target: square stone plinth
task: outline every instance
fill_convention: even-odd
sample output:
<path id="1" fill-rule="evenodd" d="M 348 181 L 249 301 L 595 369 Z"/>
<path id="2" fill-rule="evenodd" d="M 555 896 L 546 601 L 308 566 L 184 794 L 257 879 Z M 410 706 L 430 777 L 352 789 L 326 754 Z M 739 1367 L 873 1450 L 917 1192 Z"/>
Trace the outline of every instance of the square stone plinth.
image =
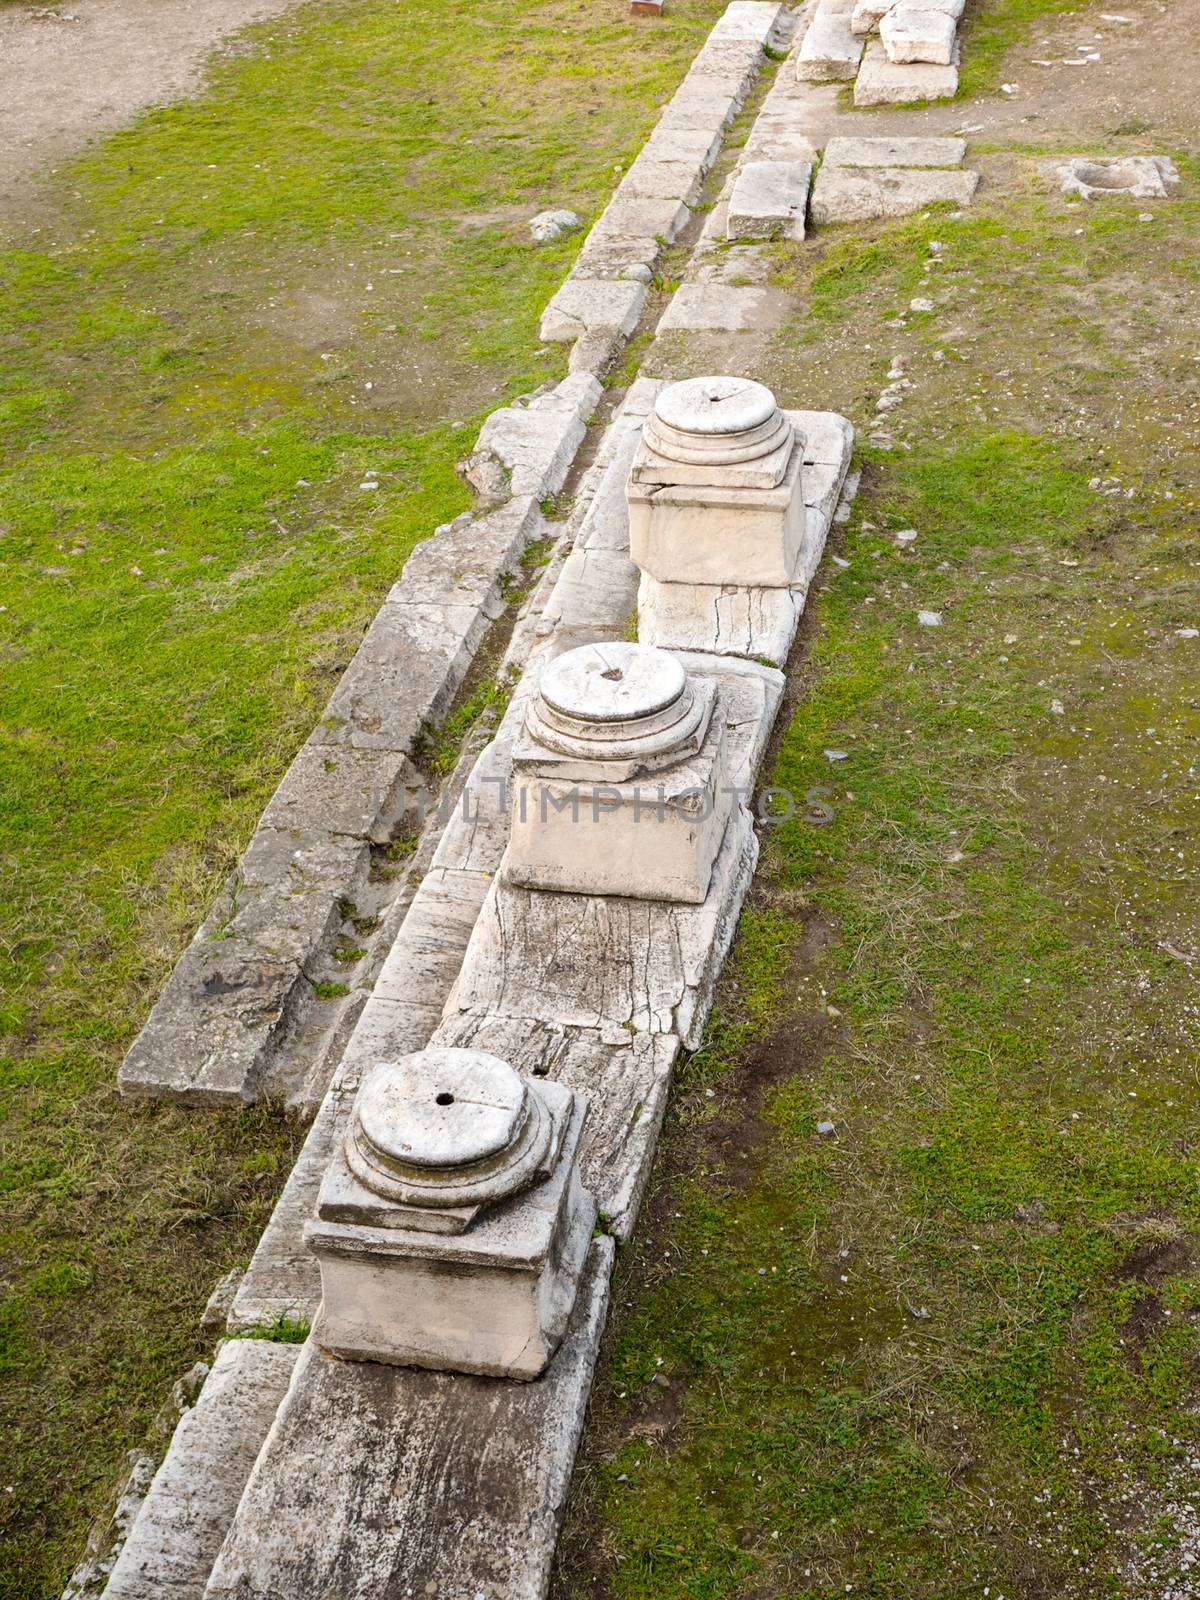
<path id="1" fill-rule="evenodd" d="M 465 1233 L 453 1235 L 325 1220 L 326 1210 L 338 1210 L 355 1181 L 339 1148 L 324 1182 L 317 1217 L 305 1230 L 305 1243 L 316 1255 L 321 1268 L 322 1302 L 313 1331 L 313 1342 L 328 1353 L 346 1359 L 522 1379 L 534 1379 L 544 1370 L 567 1328 L 595 1219 L 595 1205 L 578 1178 L 578 1150 L 585 1117 L 585 1103 L 558 1084 L 546 1083 L 538 1092 L 560 1110 L 565 1125 L 555 1170 L 543 1181 L 484 1212 Z"/>
<path id="2" fill-rule="evenodd" d="M 662 582 L 787 587 L 792 583 L 805 533 L 803 483 L 804 438 L 797 433 L 781 481 L 773 488 L 737 486 L 739 473 L 744 479 L 749 472 L 737 467 L 713 470 L 712 476 L 723 481 L 706 484 L 655 484 L 641 452 L 628 486 L 631 555 L 638 568 Z"/>
<path id="3" fill-rule="evenodd" d="M 697 683 L 694 689 L 711 703 L 701 749 L 672 766 L 619 781 L 607 781 L 599 768 L 590 776 L 565 775 L 553 755 L 526 735 L 515 746 L 511 835 L 501 872 L 505 882 L 517 888 L 700 904 L 705 900 L 731 809 L 723 707 L 712 684 Z"/>
<path id="4" fill-rule="evenodd" d="M 952 60 L 957 28 L 955 18 L 942 11 L 898 4 L 884 15 L 879 25 L 880 37 L 889 60 L 898 63 L 929 63 L 948 66 Z"/>

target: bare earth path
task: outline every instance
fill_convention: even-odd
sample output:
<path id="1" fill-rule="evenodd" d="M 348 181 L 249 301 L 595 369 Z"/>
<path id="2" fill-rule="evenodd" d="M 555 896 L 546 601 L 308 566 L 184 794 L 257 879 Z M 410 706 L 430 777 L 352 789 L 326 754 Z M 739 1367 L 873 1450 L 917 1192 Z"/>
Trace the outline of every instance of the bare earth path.
<path id="1" fill-rule="evenodd" d="M 89 140 L 122 126 L 145 107 L 193 93 L 200 84 L 204 62 L 221 39 L 250 23 L 283 13 L 293 0 L 72 0 L 71 4 L 53 8 L 17 6 L 0 8 L 0 216 L 28 190 L 28 180 L 41 168 L 79 149 Z"/>

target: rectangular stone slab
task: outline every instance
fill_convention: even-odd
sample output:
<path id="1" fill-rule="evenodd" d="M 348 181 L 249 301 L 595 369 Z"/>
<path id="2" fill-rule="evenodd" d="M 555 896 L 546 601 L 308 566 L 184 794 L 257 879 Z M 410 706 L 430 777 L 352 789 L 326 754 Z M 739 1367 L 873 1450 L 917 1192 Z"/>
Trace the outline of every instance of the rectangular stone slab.
<path id="1" fill-rule="evenodd" d="M 823 167 L 875 168 L 884 167 L 954 168 L 960 166 L 966 151 L 966 140 L 953 137 L 862 137 L 845 136 L 829 139 L 823 154 Z"/>
<path id="2" fill-rule="evenodd" d="M 199 1600 L 254 1464 L 293 1373 L 302 1347 L 261 1340 L 234 1340 L 220 1348 L 195 1405 L 182 1416 L 105 1588 L 107 1600 Z"/>
<path id="3" fill-rule="evenodd" d="M 806 208 L 812 165 L 802 161 L 751 160 L 744 163 L 737 175 L 728 207 L 726 226 L 728 239 L 779 237 L 799 242 L 804 238 Z"/>
<path id="4" fill-rule="evenodd" d="M 979 174 L 970 170 L 947 171 L 930 169 L 823 167 L 818 174 L 814 187 L 810 210 L 813 224 L 822 225 L 907 215 L 939 202 L 962 206 L 971 202 L 979 183 Z"/>
<path id="5" fill-rule="evenodd" d="M 900 64 L 889 61 L 880 42 L 874 39 L 867 47 L 855 82 L 854 99 L 855 107 L 937 100 L 954 97 L 958 86 L 958 71 L 956 63 L 944 66 L 925 63 Z"/>
<path id="6" fill-rule="evenodd" d="M 606 1306 L 614 1246 L 609 1238 L 593 1240 L 571 1328 L 546 1374 L 533 1384 L 324 1359 L 311 1344 L 304 1346 L 289 1389 L 256 1464 L 205 1591 L 208 1600 L 404 1600 L 409 1594 L 445 1600 L 543 1600 L 582 1425 Z"/>
<path id="7" fill-rule="evenodd" d="M 572 274 L 547 304 L 541 319 L 539 337 L 547 342 L 571 342 L 587 332 L 598 329 L 614 329 L 626 338 L 635 330 L 646 300 L 646 289 L 644 283 L 600 278 L 593 280 Z"/>
<path id="8" fill-rule="evenodd" d="M 849 14 L 832 8 L 823 0 L 811 22 L 796 56 L 796 74 L 801 80 L 813 82 L 849 81 L 855 77 L 863 51 L 863 40 L 851 30 Z"/>

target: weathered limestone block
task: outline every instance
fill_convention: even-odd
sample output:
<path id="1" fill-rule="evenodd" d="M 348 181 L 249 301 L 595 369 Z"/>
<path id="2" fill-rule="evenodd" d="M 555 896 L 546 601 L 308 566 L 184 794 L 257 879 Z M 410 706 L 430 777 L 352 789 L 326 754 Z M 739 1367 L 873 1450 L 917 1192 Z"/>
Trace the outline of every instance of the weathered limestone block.
<path id="1" fill-rule="evenodd" d="M 796 55 L 796 73 L 801 80 L 811 82 L 847 81 L 855 77 L 863 51 L 863 40 L 851 30 L 851 13 L 840 3 L 830 4 L 828 0 L 821 0 Z"/>
<path id="2" fill-rule="evenodd" d="M 303 979 L 298 965 L 290 959 L 270 956 L 248 941 L 224 937 L 207 921 L 176 965 L 147 1022 L 129 1050 L 117 1074 L 121 1095 L 136 1098 L 164 1095 L 190 1105 L 247 1105 L 255 1099 L 272 1047 L 286 1026 Z"/>
<path id="3" fill-rule="evenodd" d="M 957 29 L 954 18 L 942 11 L 911 6 L 901 1 L 884 15 L 879 25 L 880 37 L 889 61 L 896 63 L 921 62 L 949 66 L 952 61 Z"/>
<path id="4" fill-rule="evenodd" d="M 829 140 L 823 155 L 823 167 L 882 168 L 954 168 L 960 166 L 966 151 L 966 141 L 962 138 L 921 136 L 901 137 L 837 137 Z"/>
<path id="5" fill-rule="evenodd" d="M 616 452 L 603 477 L 580 527 L 576 542 L 578 548 L 616 553 L 628 560 L 629 540 L 629 518 L 625 489 L 632 461 L 640 443 L 643 416 L 630 414 L 614 426 L 618 441 Z"/>
<path id="6" fill-rule="evenodd" d="M 370 865 L 370 848 L 366 842 L 314 831 L 282 831 L 263 827 L 253 836 L 239 866 L 233 904 L 221 937 L 246 941 L 269 955 L 294 962 L 299 969 L 307 969 L 315 956 L 334 937 L 343 919 L 338 902 L 343 897 L 354 899 L 366 882 Z"/>
<path id="7" fill-rule="evenodd" d="M 811 172 L 810 163 L 791 161 L 747 160 L 739 170 L 728 207 L 726 228 L 729 239 L 779 237 L 795 241 L 803 240 L 805 232 L 805 216 Z"/>
<path id="8" fill-rule="evenodd" d="M 784 679 L 782 672 L 755 660 L 741 660 L 734 656 L 700 652 L 688 652 L 682 658 L 689 672 L 712 681 L 719 688 L 729 750 L 728 759 L 730 784 L 745 805 L 749 805 L 783 691 Z"/>
<path id="9" fill-rule="evenodd" d="M 388 749 L 360 749 L 345 745 L 325 747 L 311 743 L 301 748 L 262 815 L 262 828 L 305 832 L 317 829 L 377 843 L 389 842 L 412 807 L 412 792 L 418 782 L 416 771 L 404 753 Z"/>
<path id="10" fill-rule="evenodd" d="M 618 185 L 614 202 L 667 199 L 679 201 L 691 208 L 700 200 L 704 175 L 699 162 L 653 159 L 647 157 L 643 150 L 635 160 Z"/>
<path id="11" fill-rule="evenodd" d="M 661 583 L 644 574 L 638 593 L 638 636 L 663 648 L 681 651 L 701 651 L 770 662 L 782 666 L 787 660 L 806 595 L 803 589 Z"/>
<path id="12" fill-rule="evenodd" d="M 681 1045 L 671 1035 L 629 1034 L 620 1042 L 605 1041 L 597 1030 L 564 1029 L 517 1020 L 457 1014 L 440 1027 L 433 1042 L 489 1051 L 511 1062 L 520 1072 L 549 1078 L 588 1098 L 588 1114 L 580 1149 L 582 1178 L 609 1230 L 619 1238 L 630 1238 L 649 1173 L 667 1101 L 672 1070 Z"/>
<path id="13" fill-rule="evenodd" d="M 958 64 L 942 65 L 927 63 L 897 63 L 889 60 L 880 41 L 873 40 L 867 45 L 855 83 L 854 102 L 857 107 L 927 101 L 954 97 L 958 86 Z"/>
<path id="14" fill-rule="evenodd" d="M 676 291 L 658 324 L 657 333 L 720 331 L 730 332 L 763 330 L 775 325 L 785 310 L 784 298 L 779 291 L 759 286 L 733 286 L 705 283 L 683 283 Z"/>
<path id="15" fill-rule="evenodd" d="M 767 43 L 780 20 L 783 7 L 774 3 L 765 3 L 761 0 L 732 0 L 714 26 L 709 36 L 711 40 L 736 39 L 749 39 L 762 46 Z"/>
<path id="16" fill-rule="evenodd" d="M 326 1172 L 305 1240 L 320 1262 L 323 1300 L 312 1333 L 317 1347 L 346 1359 L 531 1380 L 543 1372 L 567 1329 L 596 1213 L 579 1180 L 577 1157 L 587 1104 L 562 1085 L 522 1078 L 506 1061 L 484 1052 L 437 1046 L 376 1066 L 363 1080 L 346 1133 Z"/>
<path id="17" fill-rule="evenodd" d="M 952 171 L 926 169 L 823 167 L 815 181 L 811 205 L 811 219 L 819 225 L 907 215 L 939 202 L 966 206 L 973 198 L 979 183 L 979 173 L 970 170 Z"/>
<path id="18" fill-rule="evenodd" d="M 593 330 L 613 330 L 627 338 L 635 329 L 646 302 L 646 288 L 641 282 L 606 279 L 592 280 L 572 274 L 562 285 L 547 305 L 541 320 L 539 336 L 543 341 L 570 342 Z"/>
<path id="19" fill-rule="evenodd" d="M 631 557 L 638 567 L 661 582 L 729 584 L 786 587 L 793 583 L 806 530 L 802 472 L 805 443 L 766 387 L 746 379 L 715 377 L 686 380 L 663 388 L 644 426 L 642 443 L 633 461 L 628 486 Z"/>
<path id="20" fill-rule="evenodd" d="M 347 1600 L 349 1581 L 378 1596 L 433 1595 L 439 1600 L 477 1600 L 480 1594 L 510 1600 L 543 1600 L 580 1432 L 607 1300 L 613 1242 L 593 1240 L 571 1327 L 546 1375 L 533 1384 L 326 1359 L 309 1343 L 255 1467 L 206 1591 L 207 1600 Z"/>
<path id="21" fill-rule="evenodd" d="M 723 127 L 710 122 L 699 127 L 683 127 L 666 121 L 664 116 L 643 147 L 639 158 L 653 164 L 689 165 L 702 176 L 707 174 L 721 151 Z"/>
<path id="22" fill-rule="evenodd" d="M 713 686 L 691 681 L 677 659 L 644 646 L 616 642 L 602 646 L 586 645 L 558 657 L 542 670 L 538 695 L 527 708 L 524 728 L 515 745 L 511 836 L 502 871 L 506 883 L 527 889 L 624 896 L 699 904 L 705 899 L 730 811 L 724 720 Z"/>
<path id="23" fill-rule="evenodd" d="M 595 224 L 585 243 L 585 251 L 592 245 L 603 241 L 662 240 L 669 244 L 675 240 L 690 220 L 692 213 L 683 200 L 673 196 L 635 198 L 618 192 Z"/>
<path id="24" fill-rule="evenodd" d="M 723 133 L 736 117 L 739 107 L 735 96 L 719 88 L 700 88 L 684 83 L 667 105 L 656 127 L 654 136 L 676 130 L 694 130 L 706 132 Z"/>
<path id="25" fill-rule="evenodd" d="M 641 283 L 650 283 L 662 251 L 662 244 L 654 237 L 627 237 L 593 230 L 585 241 L 573 268 L 573 275 L 589 280 L 612 279 L 627 279 Z"/>
<path id="26" fill-rule="evenodd" d="M 378 998 L 418 1004 L 448 992 L 489 885 L 486 872 L 440 867 L 431 868 L 423 879 L 391 951 L 386 956 L 373 992 Z"/>
<path id="27" fill-rule="evenodd" d="M 502 578 L 516 572 L 527 544 L 544 537 L 544 521 L 537 498 L 521 495 L 479 517 L 467 512 L 414 546 L 405 563 L 402 575 L 386 597 L 390 604 L 472 605 L 486 611 L 492 608 Z"/>
<path id="28" fill-rule="evenodd" d="M 688 1049 L 698 1045 L 716 981 L 757 856 L 757 841 L 745 813 L 735 809 L 718 855 L 707 900 L 700 906 L 517 889 L 499 881 L 493 885 L 476 924 L 456 988 L 445 1013 L 448 1023 L 460 1012 L 566 1027 L 596 1028 L 604 1039 L 618 1042 L 631 1031 L 676 1034 Z"/>
<path id="29" fill-rule="evenodd" d="M 571 374 L 554 387 L 492 413 L 484 423 L 476 445 L 476 455 L 495 460 L 507 475 L 512 495 L 541 499 L 560 490 L 602 391 L 599 381 L 589 373 Z"/>
<path id="30" fill-rule="evenodd" d="M 195 1405 L 182 1416 L 104 1590 L 110 1600 L 199 1600 L 256 1458 L 293 1373 L 300 1347 L 261 1340 L 228 1341 L 218 1352 Z"/>
<path id="31" fill-rule="evenodd" d="M 817 150 L 811 138 L 794 125 L 794 120 L 790 114 L 785 121 L 761 115 L 755 120 L 743 153 L 743 164 L 758 161 L 778 163 L 797 163 L 811 166 L 816 162 Z"/>

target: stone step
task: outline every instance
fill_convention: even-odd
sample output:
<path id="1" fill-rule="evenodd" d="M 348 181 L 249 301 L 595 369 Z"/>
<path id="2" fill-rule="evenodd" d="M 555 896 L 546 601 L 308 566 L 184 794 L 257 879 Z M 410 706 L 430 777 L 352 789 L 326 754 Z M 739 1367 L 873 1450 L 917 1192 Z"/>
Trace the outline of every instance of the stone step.
<path id="1" fill-rule="evenodd" d="M 302 1347 L 257 1340 L 228 1340 L 220 1349 L 194 1407 L 183 1414 L 104 1590 L 106 1600 L 200 1600 L 256 1459 L 293 1374 Z"/>

